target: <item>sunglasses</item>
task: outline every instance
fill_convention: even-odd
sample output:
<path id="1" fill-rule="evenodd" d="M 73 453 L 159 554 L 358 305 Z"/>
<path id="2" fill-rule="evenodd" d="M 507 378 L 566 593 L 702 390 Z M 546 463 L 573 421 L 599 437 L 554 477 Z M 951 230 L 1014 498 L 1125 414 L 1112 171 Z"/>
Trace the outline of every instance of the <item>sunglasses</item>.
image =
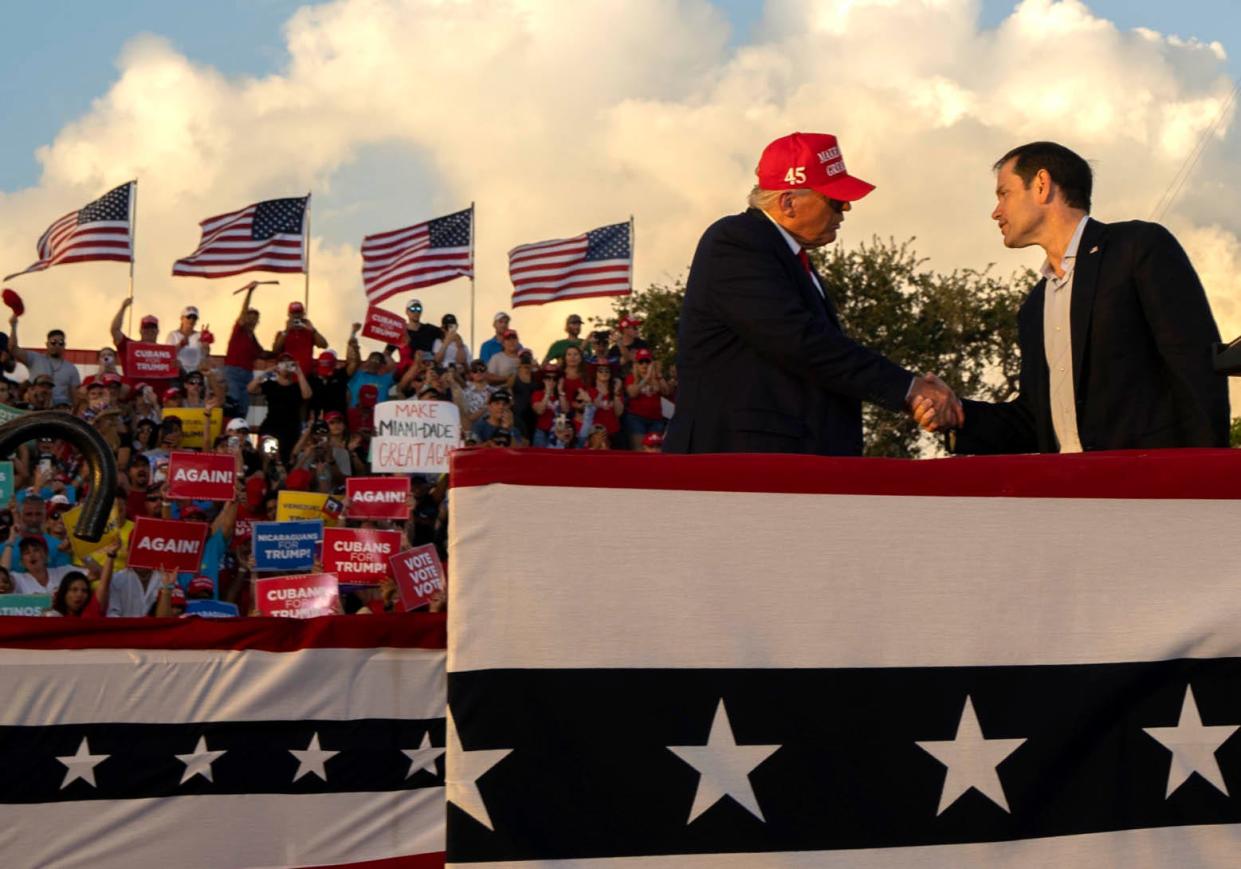
<path id="1" fill-rule="evenodd" d="M 48 339 L 47 344 L 55 346 L 65 346 L 65 339 Z"/>
<path id="2" fill-rule="evenodd" d="M 414 312 L 421 312 L 423 309 L 421 305 L 411 305 L 407 307 L 407 311 Z"/>

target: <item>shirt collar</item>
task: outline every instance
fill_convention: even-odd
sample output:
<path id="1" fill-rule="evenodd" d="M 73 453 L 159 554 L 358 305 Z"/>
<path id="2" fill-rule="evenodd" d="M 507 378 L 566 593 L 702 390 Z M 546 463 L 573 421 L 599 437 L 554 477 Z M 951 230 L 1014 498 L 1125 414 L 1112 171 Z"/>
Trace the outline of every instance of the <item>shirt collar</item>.
<path id="1" fill-rule="evenodd" d="M 1061 268 L 1067 278 L 1072 271 L 1086 224 L 1090 218 L 1087 214 L 1079 222 L 1061 260 Z M 1040 274 L 1049 281 L 1059 281 L 1063 279 L 1056 276 L 1049 260 L 1046 260 L 1040 270 Z"/>
<path id="2" fill-rule="evenodd" d="M 790 233 L 770 216 L 766 211 L 760 212 L 766 217 L 779 232 L 788 245 L 792 253 L 796 256 L 802 251 L 802 247 Z"/>

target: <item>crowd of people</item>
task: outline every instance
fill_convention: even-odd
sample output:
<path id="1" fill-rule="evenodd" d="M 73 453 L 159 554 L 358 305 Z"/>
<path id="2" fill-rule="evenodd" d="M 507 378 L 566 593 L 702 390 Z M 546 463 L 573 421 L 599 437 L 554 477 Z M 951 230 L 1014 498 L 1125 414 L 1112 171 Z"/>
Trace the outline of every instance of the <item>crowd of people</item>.
<path id="1" fill-rule="evenodd" d="M 341 360 L 298 300 L 288 304 L 284 323 L 267 349 L 257 335 L 261 313 L 252 305 L 256 283 L 242 287 L 242 301 L 222 358 L 213 355 L 216 340 L 193 304 L 182 309 L 178 326 L 161 339 L 159 319 L 142 315 L 136 337 L 122 330 L 130 300 L 124 300 L 111 323 L 113 345 L 98 350 L 97 371 L 85 377 L 67 357 L 65 331 L 53 328 L 42 351 L 20 346 L 17 312 L 10 319 L 10 335 L 0 334 L 0 403 L 16 410 L 53 410 L 72 414 L 92 425 L 115 454 L 118 470 L 115 516 L 118 538 L 94 548 L 72 537 L 65 518 L 86 494 L 87 468 L 83 457 L 65 441 L 45 438 L 22 444 L 11 457 L 14 497 L 0 515 L 0 593 L 51 595 L 51 612 L 66 616 L 178 615 L 197 597 L 235 603 L 240 613 L 254 613 L 251 523 L 275 520 L 281 490 L 326 493 L 342 509 L 338 524 L 399 530 L 403 549 L 433 543 L 447 565 L 447 478 L 412 477 L 407 522 L 346 519 L 345 478 L 371 475 L 369 453 L 376 404 L 392 399 L 451 401 L 459 408 L 464 446 L 659 451 L 667 406 L 675 397 L 675 370 L 662 365 L 641 336 L 641 321 L 624 317 L 612 329 L 584 333 L 581 316 L 568 316 L 564 334 L 540 359 L 521 342 L 507 312 L 493 316 L 494 334 L 474 354 L 461 335 L 455 315 L 446 312 L 438 325 L 423 321 L 424 307 L 416 298 L 406 303 L 406 340 L 363 353 L 355 322 Z M 126 550 L 135 519 L 144 516 L 209 525 L 200 571 L 177 574 L 128 567 Z M 178 500 L 170 496 L 167 477 L 171 452 L 196 448 L 234 456 L 237 471 L 235 499 L 223 502 Z M 126 350 L 134 341 L 175 347 L 179 377 L 141 381 L 125 372 Z M 353 589 L 341 600 L 344 613 L 402 609 L 391 576 L 374 589 Z M 28 371 L 24 380 L 11 379 L 19 361 Z M 445 596 L 436 595 L 429 607 L 442 610 Z"/>

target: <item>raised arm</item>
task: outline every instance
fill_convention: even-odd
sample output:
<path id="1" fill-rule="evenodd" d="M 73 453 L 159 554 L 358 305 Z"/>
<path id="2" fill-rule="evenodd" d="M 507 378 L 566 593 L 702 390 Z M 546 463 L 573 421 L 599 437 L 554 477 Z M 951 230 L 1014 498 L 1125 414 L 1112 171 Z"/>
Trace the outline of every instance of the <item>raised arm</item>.
<path id="1" fill-rule="evenodd" d="M 113 342 L 119 347 L 125 337 L 122 328 L 123 319 L 126 311 L 132 303 L 132 298 L 126 297 L 122 302 L 110 325 L 110 332 Z"/>

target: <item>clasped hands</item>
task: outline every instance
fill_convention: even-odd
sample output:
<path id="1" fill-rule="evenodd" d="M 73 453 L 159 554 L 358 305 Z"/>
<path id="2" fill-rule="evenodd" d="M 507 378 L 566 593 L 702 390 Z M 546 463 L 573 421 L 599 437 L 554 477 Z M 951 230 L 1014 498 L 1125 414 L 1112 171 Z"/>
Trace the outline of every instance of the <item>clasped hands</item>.
<path id="1" fill-rule="evenodd" d="M 915 378 L 907 400 L 909 410 L 916 423 L 927 431 L 960 429 L 964 421 L 964 411 L 961 403 L 950 387 L 933 373 Z"/>

